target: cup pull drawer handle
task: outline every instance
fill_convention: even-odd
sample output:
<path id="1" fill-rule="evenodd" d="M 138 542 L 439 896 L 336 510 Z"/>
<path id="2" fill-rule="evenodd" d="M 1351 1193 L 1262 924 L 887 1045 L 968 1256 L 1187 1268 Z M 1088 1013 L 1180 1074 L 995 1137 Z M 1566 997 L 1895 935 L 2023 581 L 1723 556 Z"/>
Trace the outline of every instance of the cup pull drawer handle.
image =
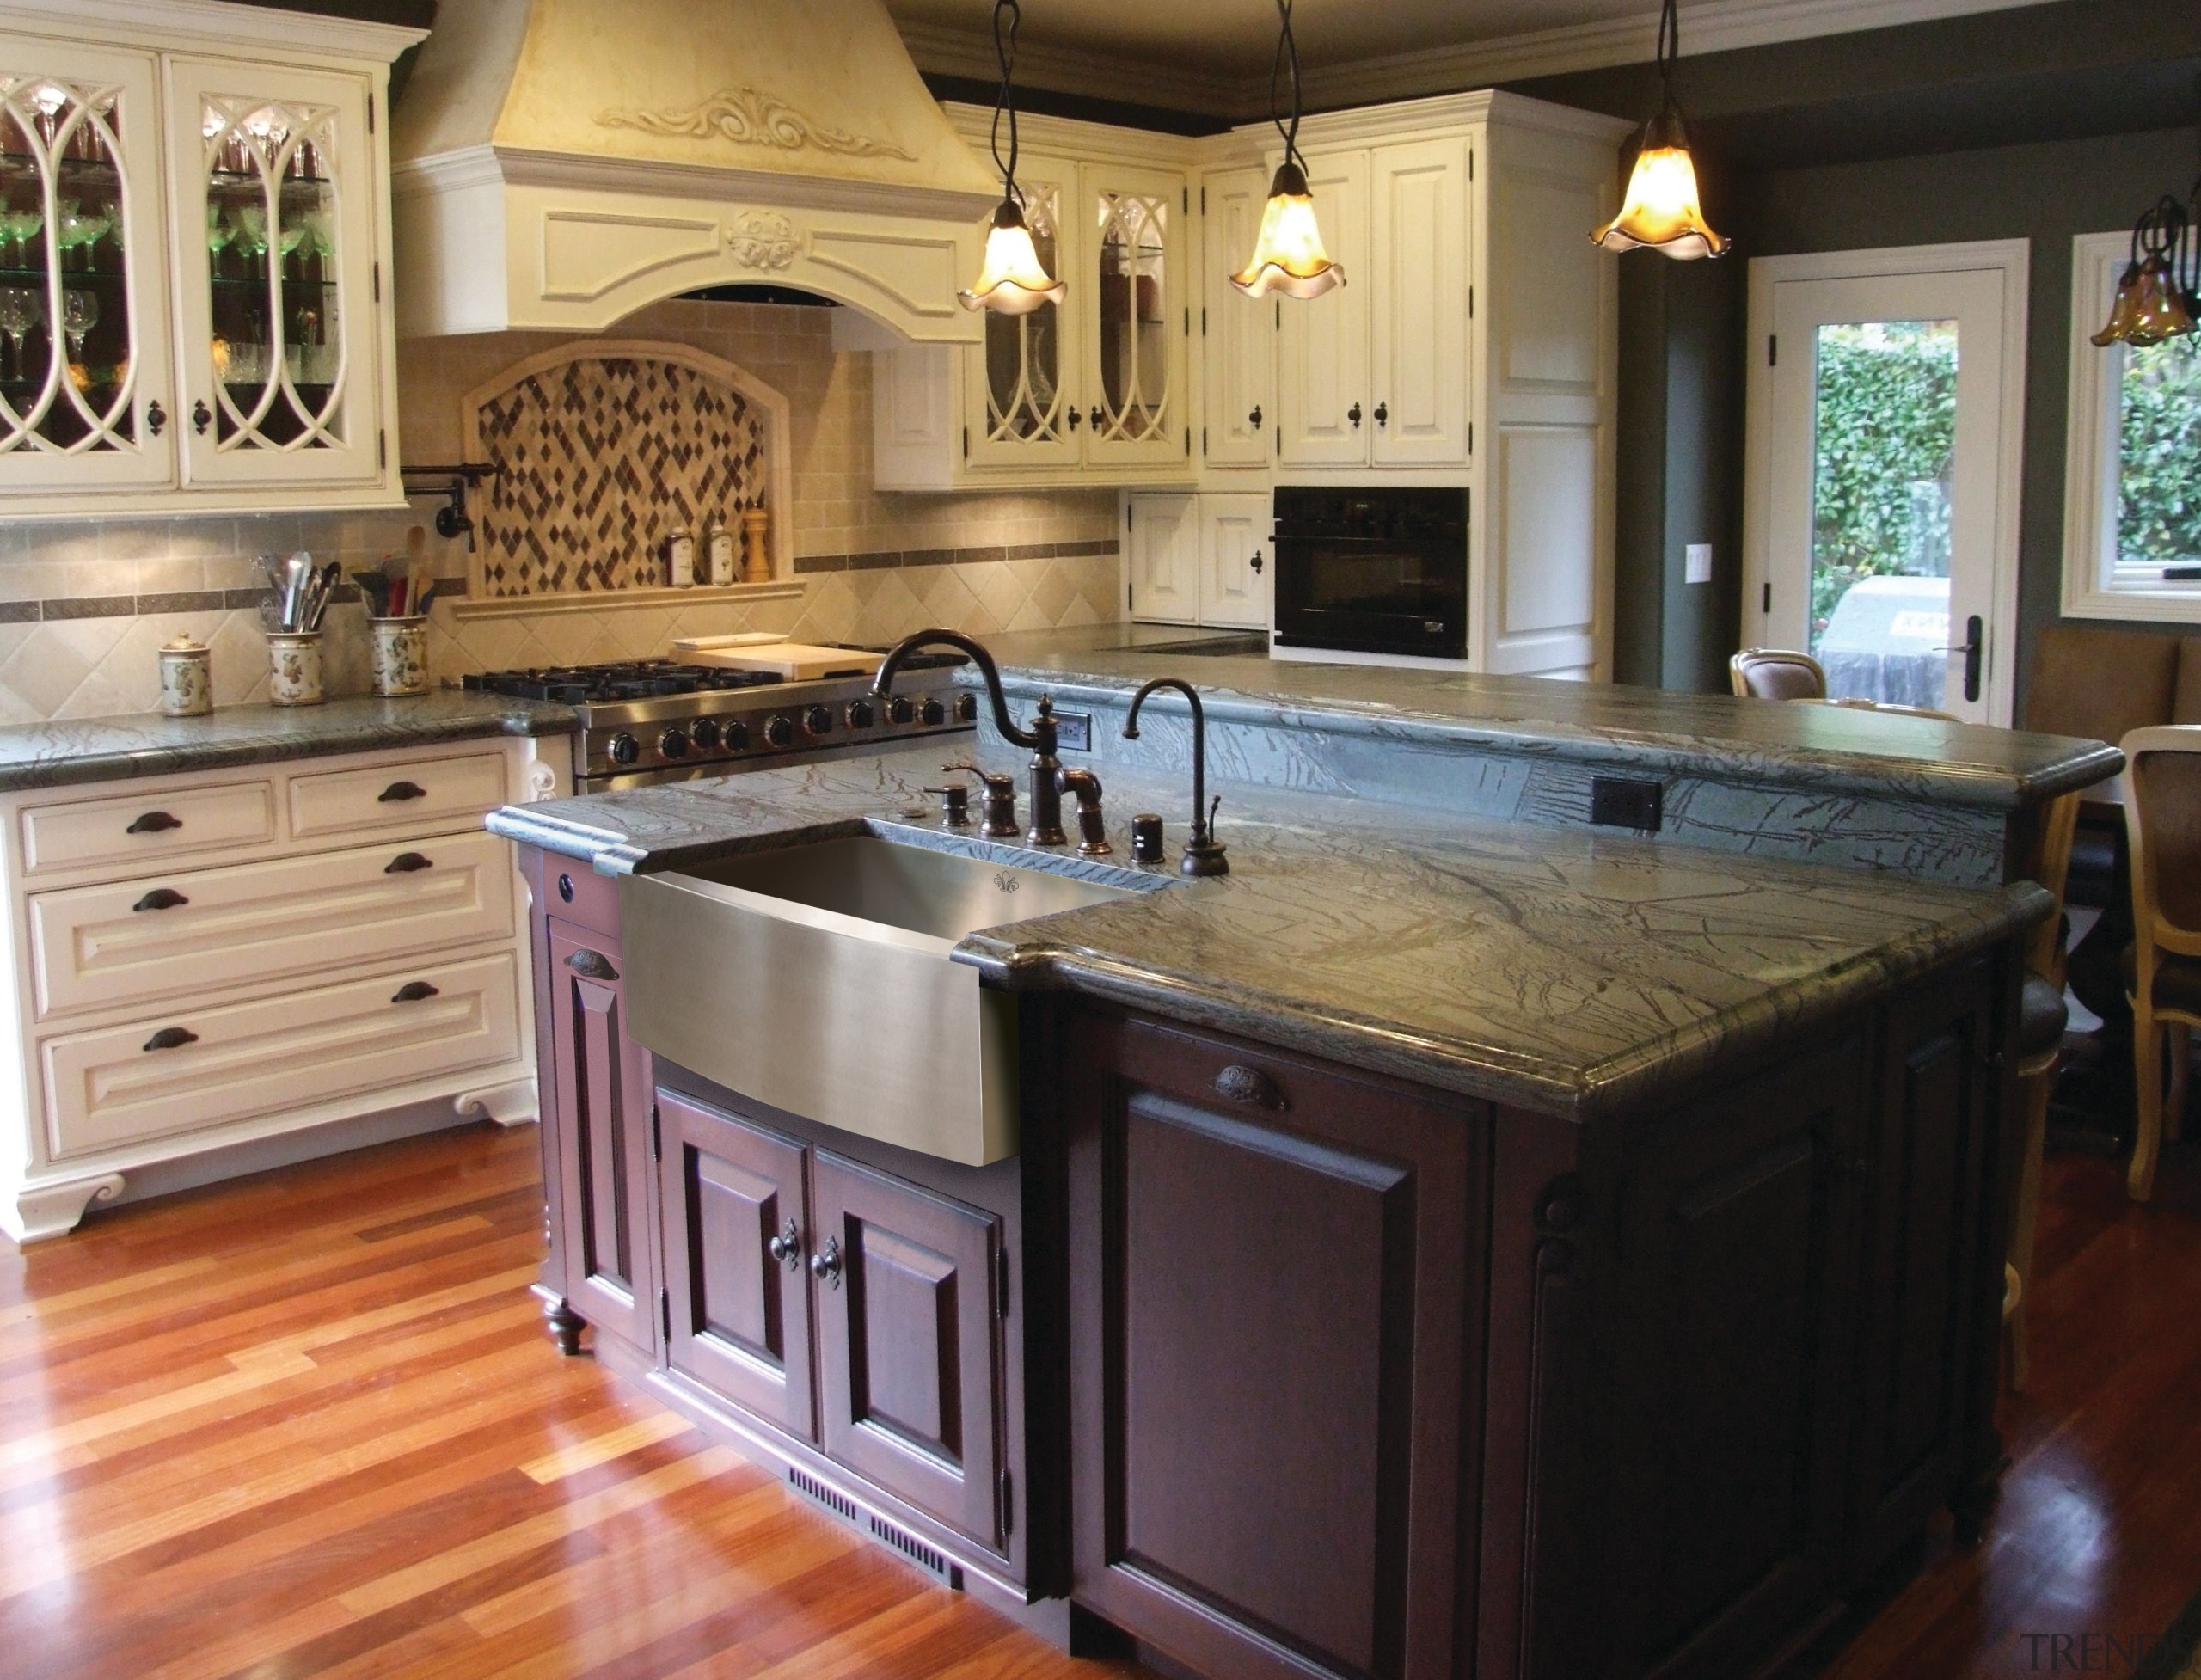
<path id="1" fill-rule="evenodd" d="M 432 860 L 420 853 L 408 851 L 399 855 L 385 866 L 383 873 L 392 874 L 413 873 L 431 868 L 432 865 Z"/>
<path id="2" fill-rule="evenodd" d="M 127 826 L 126 832 L 129 834 L 156 833 L 180 829 L 183 825 L 181 819 L 164 811 L 155 810 L 142 813 Z"/>
<path id="3" fill-rule="evenodd" d="M 150 890 L 132 905 L 133 911 L 157 911 L 186 905 L 190 902 L 187 897 L 172 889 L 163 887 Z"/>
<path id="4" fill-rule="evenodd" d="M 145 1043 L 142 1048 L 146 1052 L 163 1051 L 181 1047 L 198 1041 L 198 1035 L 181 1027 L 169 1027 L 156 1032 Z"/>
<path id="5" fill-rule="evenodd" d="M 426 797 L 426 790 L 410 780 L 401 780 L 389 784 L 377 797 L 378 802 L 403 802 Z"/>
<path id="6" fill-rule="evenodd" d="M 609 960 L 595 951 L 582 948 L 571 953 L 563 960 L 569 968 L 586 978 L 608 982 L 616 982 L 619 978 L 618 972 Z"/>
<path id="7" fill-rule="evenodd" d="M 1217 1073 L 1211 1084 L 1216 1094 L 1228 1101 L 1265 1107 L 1281 1112 L 1289 1107 L 1282 1090 L 1268 1075 L 1256 1069 L 1242 1064 L 1230 1064 Z"/>
<path id="8" fill-rule="evenodd" d="M 401 987 L 390 1000 L 392 1003 L 407 1003 L 423 1001 L 438 995 L 438 989 L 426 981 L 413 981 Z"/>

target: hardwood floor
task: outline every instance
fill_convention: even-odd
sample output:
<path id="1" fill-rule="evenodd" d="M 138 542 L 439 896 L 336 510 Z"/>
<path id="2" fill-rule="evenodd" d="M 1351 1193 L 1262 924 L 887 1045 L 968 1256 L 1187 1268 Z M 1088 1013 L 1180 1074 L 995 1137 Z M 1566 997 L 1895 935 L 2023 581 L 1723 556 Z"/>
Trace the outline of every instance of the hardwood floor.
<path id="1" fill-rule="evenodd" d="M 187 1680 L 187 1677 L 764 1677 L 1067 1680 L 1136 1672 L 1125 1665 L 1072 1661 L 805 1506 L 769 1477 L 579 1360 L 554 1355 L 527 1290 L 541 1242 L 534 1132 L 478 1128 L 420 1139 L 93 1217 L 77 1235 L 21 1254 L 0 1239 L 0 1671 L 14 1680 Z M 1953 1680 L 2049 1671 L 2045 1634 L 2155 1635 L 2200 1585 L 2201 1150 L 2170 1150 L 2153 1207 L 2126 1204 L 2117 1162 L 2067 1156 L 2050 1159 L 2035 1303 L 2035 1389 L 2004 1408 L 2014 1465 L 1985 1544 L 1969 1553 L 1945 1546 L 1826 1668 L 1830 1680 Z"/>

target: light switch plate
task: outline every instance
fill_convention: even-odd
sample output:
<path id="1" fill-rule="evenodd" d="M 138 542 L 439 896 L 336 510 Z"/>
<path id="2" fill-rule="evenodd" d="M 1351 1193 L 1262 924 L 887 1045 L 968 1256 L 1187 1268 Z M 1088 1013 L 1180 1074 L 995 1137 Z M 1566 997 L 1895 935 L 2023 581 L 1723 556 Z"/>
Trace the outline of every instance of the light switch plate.
<path id="1" fill-rule="evenodd" d="M 1708 543 L 1691 543 L 1685 547 L 1685 581 L 1689 584 L 1708 584 L 1713 579 L 1713 546 Z"/>

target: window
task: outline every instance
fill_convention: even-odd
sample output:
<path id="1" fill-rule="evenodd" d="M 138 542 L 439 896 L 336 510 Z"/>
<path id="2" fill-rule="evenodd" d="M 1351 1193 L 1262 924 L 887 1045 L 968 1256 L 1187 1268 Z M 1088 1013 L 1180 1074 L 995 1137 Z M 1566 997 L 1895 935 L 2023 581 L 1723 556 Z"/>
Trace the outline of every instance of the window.
<path id="1" fill-rule="evenodd" d="M 2118 279 L 2129 259 L 2130 234 L 2083 235 L 2075 241 L 2065 523 L 2063 610 L 2066 616 L 2201 622 L 2201 335 L 2189 335 L 2143 349 L 2094 346 L 2089 336 L 2106 318 Z"/>

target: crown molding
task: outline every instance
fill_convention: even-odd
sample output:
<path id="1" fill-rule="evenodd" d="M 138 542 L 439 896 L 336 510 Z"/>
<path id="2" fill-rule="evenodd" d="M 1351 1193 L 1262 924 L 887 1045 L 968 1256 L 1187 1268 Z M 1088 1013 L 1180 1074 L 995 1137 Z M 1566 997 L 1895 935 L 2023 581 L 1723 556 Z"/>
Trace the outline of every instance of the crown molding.
<path id="1" fill-rule="evenodd" d="M 1027 151 L 1069 158 L 1100 159 L 1166 167 L 1181 166 L 1192 142 L 1185 137 L 1058 116 L 1019 112 L 1018 123 L 1021 145 Z M 983 162 L 988 161 L 993 113 L 990 107 L 945 101 L 941 106 L 951 126 Z"/>
<path id="2" fill-rule="evenodd" d="M 1656 52 L 1657 12 L 1654 7 L 1629 18 L 1564 26 L 1483 40 L 1304 69 L 1302 85 L 1310 106 L 1340 107 L 1492 87 L 1538 77 L 1652 61 Z M 1701 0 L 1681 8 L 1683 41 L 1691 58 L 1828 35 L 1862 32 L 2053 3 L 2050 0 Z M 1202 71 L 1027 43 L 1018 47 L 1018 76 L 1031 85 L 1241 121 L 1257 120 L 1266 113 L 1266 77 Z M 905 43 L 921 70 L 989 81 L 999 76 L 990 35 L 912 23 L 901 26 Z"/>
<path id="3" fill-rule="evenodd" d="M 408 48 L 426 39 L 427 32 L 418 28 L 238 4 L 224 0 L 0 0 L 0 28 L 156 49 L 203 50 L 211 46 L 263 52 L 271 47 L 292 49 L 331 58 L 389 64 Z"/>

